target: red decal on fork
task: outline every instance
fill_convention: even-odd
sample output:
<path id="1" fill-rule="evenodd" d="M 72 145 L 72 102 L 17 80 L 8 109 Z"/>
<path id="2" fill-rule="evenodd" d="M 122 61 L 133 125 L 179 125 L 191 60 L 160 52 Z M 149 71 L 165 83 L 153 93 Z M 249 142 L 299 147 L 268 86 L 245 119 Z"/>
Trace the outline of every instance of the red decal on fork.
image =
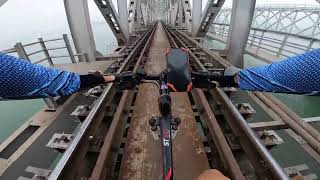
<path id="1" fill-rule="evenodd" d="M 170 138 L 170 134 L 168 130 L 169 129 L 163 129 L 163 138 L 165 139 L 169 139 Z"/>
<path id="2" fill-rule="evenodd" d="M 172 168 L 170 167 L 169 171 L 166 177 L 166 180 L 170 180 L 172 175 Z"/>

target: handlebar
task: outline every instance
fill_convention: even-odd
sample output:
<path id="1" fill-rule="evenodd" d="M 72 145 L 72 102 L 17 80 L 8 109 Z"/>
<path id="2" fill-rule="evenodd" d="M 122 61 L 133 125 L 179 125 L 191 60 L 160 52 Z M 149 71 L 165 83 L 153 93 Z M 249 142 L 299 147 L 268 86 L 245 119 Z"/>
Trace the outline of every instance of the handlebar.
<path id="1" fill-rule="evenodd" d="M 122 73 L 122 77 L 117 79 L 114 83 L 116 83 L 118 88 L 124 90 L 129 90 L 134 88 L 137 84 L 146 83 L 151 83 L 148 81 L 155 81 L 159 84 L 159 88 L 160 90 L 162 86 L 167 86 L 167 80 L 166 78 L 167 72 L 165 71 L 158 75 L 148 75 L 145 73 L 140 71 L 140 72 L 135 73 L 129 72 Z M 194 88 L 212 88 L 217 86 L 216 82 L 220 83 L 220 79 L 224 79 L 224 71 L 222 70 L 215 70 L 217 71 L 207 72 L 191 72 L 191 80 Z M 121 75 L 115 75 L 117 77 Z"/>

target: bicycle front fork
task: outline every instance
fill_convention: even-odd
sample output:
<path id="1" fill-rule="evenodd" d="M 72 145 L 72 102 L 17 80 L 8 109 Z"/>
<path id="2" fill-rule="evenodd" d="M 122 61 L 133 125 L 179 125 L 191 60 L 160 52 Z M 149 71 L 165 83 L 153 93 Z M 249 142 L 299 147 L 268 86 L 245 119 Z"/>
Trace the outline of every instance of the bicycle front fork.
<path id="1" fill-rule="evenodd" d="M 172 151 L 172 140 L 175 136 L 179 128 L 179 123 L 180 125 L 181 121 L 179 118 L 174 118 L 171 116 L 169 117 L 153 117 L 153 118 L 149 120 L 150 127 L 153 132 L 155 132 L 159 129 L 160 132 L 158 134 L 159 138 L 161 141 L 163 164 L 162 168 L 163 170 L 163 179 L 166 180 L 172 180 L 173 178 L 173 172 Z"/>

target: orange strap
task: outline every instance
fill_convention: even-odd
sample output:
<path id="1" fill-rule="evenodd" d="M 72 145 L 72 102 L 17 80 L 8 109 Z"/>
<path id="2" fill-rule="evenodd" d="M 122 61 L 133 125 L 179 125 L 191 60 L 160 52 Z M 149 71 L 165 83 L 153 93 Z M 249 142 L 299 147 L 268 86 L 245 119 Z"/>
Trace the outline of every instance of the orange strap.
<path id="1" fill-rule="evenodd" d="M 173 84 L 169 83 L 167 83 L 167 86 L 175 92 L 177 92 L 177 91 L 174 86 Z"/>
<path id="2" fill-rule="evenodd" d="M 181 48 L 181 50 L 184 50 L 182 51 L 188 52 L 188 49 L 185 48 Z"/>
<path id="3" fill-rule="evenodd" d="M 191 92 L 193 86 L 192 81 L 187 87 L 187 92 Z"/>

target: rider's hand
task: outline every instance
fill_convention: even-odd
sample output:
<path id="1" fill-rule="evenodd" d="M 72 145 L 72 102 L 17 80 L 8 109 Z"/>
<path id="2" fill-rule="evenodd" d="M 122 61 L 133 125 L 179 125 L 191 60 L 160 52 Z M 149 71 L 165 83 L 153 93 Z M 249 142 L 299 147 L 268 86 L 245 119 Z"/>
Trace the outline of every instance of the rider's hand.
<path id="1" fill-rule="evenodd" d="M 104 74 L 100 71 L 92 70 L 91 69 L 88 73 L 93 75 L 97 77 L 103 77 L 104 81 L 104 83 L 109 83 L 114 81 L 115 80 L 115 76 L 113 75 L 102 75 Z"/>
<path id="2" fill-rule="evenodd" d="M 238 86 L 238 78 L 237 76 L 239 71 L 241 71 L 241 69 L 232 67 L 227 67 L 229 68 L 226 68 L 224 72 L 224 76 L 226 80 L 224 84 L 222 85 L 229 87 L 234 87 Z"/>
<path id="3" fill-rule="evenodd" d="M 194 72 L 193 71 L 192 76 L 194 80 L 194 84 L 197 86 L 198 85 L 199 87 L 206 86 L 206 83 L 207 85 L 209 81 L 213 81 L 218 82 L 220 87 L 236 87 L 237 85 L 237 74 L 240 70 L 241 69 L 233 68 L 227 68 L 223 71 L 213 72 Z"/>
<path id="4" fill-rule="evenodd" d="M 130 72 L 125 72 L 118 74 L 114 75 L 114 79 L 113 82 L 129 82 L 136 81 L 136 77 L 134 73 Z"/>

